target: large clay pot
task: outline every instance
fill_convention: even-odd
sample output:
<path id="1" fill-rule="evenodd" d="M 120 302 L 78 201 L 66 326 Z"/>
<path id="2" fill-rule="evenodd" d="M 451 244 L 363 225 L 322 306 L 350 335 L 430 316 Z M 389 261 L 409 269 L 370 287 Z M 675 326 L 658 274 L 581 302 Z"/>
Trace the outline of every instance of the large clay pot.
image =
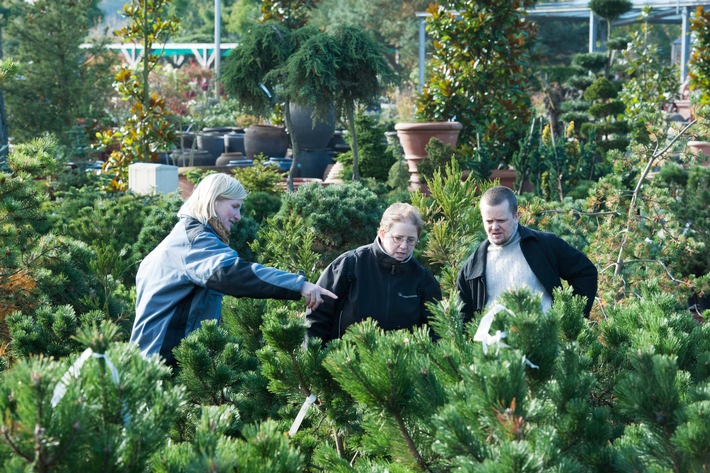
<path id="1" fill-rule="evenodd" d="M 252 125 L 245 130 L 244 145 L 247 159 L 252 159 L 259 154 L 263 154 L 268 157 L 285 157 L 288 149 L 289 141 L 285 128 L 271 125 Z"/>
<path id="2" fill-rule="evenodd" d="M 701 165 L 705 165 L 706 166 L 710 164 L 710 141 L 688 141 L 687 145 L 691 152 L 697 159 Z"/>
<path id="3" fill-rule="evenodd" d="M 297 141 L 300 149 L 305 150 L 319 150 L 327 147 L 335 130 L 335 110 L 333 106 L 326 118 L 313 121 L 312 116 L 312 108 L 308 107 L 302 107 L 292 103 L 289 106 L 292 128 L 289 132 Z"/>
<path id="4" fill-rule="evenodd" d="M 420 123 L 406 122 L 395 124 L 398 140 L 402 146 L 410 175 L 410 181 L 409 190 L 413 191 L 423 187 L 419 181 L 418 164 L 427 157 L 425 147 L 432 138 L 436 138 L 444 143 L 455 147 L 457 142 L 458 136 L 462 128 L 462 124 L 458 122 L 424 122 Z"/>

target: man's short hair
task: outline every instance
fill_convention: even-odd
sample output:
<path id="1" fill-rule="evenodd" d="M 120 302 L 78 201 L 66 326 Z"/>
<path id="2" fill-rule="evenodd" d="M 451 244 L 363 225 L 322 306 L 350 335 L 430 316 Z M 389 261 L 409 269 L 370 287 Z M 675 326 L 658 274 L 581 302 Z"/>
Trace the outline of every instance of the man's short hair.
<path id="1" fill-rule="evenodd" d="M 484 193 L 481 198 L 481 202 L 489 206 L 495 206 L 507 201 L 512 214 L 516 214 L 518 210 L 518 204 L 517 199 L 513 191 L 509 188 L 505 186 L 493 186 Z"/>

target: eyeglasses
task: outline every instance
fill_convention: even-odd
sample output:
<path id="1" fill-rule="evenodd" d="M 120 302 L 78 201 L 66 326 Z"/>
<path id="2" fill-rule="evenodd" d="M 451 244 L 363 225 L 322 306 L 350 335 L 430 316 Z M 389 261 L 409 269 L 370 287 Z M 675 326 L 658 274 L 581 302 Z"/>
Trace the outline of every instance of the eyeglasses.
<path id="1" fill-rule="evenodd" d="M 414 237 L 396 236 L 389 233 L 388 233 L 395 244 L 399 245 L 405 242 L 406 242 L 407 246 L 413 246 L 417 243 L 418 239 L 418 238 Z"/>

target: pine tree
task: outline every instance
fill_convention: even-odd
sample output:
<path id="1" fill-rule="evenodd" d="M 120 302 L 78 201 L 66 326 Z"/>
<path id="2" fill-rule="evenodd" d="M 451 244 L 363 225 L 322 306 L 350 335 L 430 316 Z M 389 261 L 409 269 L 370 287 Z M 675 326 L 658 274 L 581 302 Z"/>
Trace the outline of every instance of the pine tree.
<path id="1" fill-rule="evenodd" d="M 42 356 L 20 361 L 5 374 L 0 382 L 0 409 L 3 413 L 3 438 L 0 448 L 4 466 L 15 472 L 27 467 L 35 471 L 144 472 L 151 454 L 163 448 L 177 409 L 183 402 L 183 388 L 171 386 L 169 369 L 155 357 L 148 359 L 141 356 L 135 344 L 113 343 L 119 328 L 109 323 L 103 323 L 98 327 L 82 330 L 76 338 L 87 348 L 80 357 L 71 356 L 57 362 Z"/>
<path id="2" fill-rule="evenodd" d="M 21 66 L 23 73 L 3 86 L 12 136 L 21 141 L 26 141 L 49 132 L 56 134 L 58 140 L 64 140 L 67 135 L 62 134 L 82 119 L 88 122 L 99 119 L 110 91 L 112 59 L 103 48 L 108 39 L 100 39 L 88 50 L 78 47 L 86 42 L 97 8 L 98 0 L 40 0 L 29 2 L 13 0 L 7 3 L 9 23 L 4 31 L 13 41 L 8 41 L 4 52 Z"/>

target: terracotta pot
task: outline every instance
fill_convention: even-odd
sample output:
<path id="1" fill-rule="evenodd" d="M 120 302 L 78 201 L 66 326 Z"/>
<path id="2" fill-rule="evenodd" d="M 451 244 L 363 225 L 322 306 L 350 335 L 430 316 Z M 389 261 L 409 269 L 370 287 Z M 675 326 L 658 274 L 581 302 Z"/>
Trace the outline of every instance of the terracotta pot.
<path id="1" fill-rule="evenodd" d="M 693 155 L 695 155 L 701 165 L 710 165 L 710 142 L 706 141 L 688 141 L 687 145 Z"/>
<path id="2" fill-rule="evenodd" d="M 252 159 L 259 154 L 263 154 L 268 157 L 285 157 L 288 149 L 289 141 L 288 135 L 283 127 L 268 125 L 252 125 L 245 130 L 244 145 L 247 159 Z"/>
<path id="3" fill-rule="evenodd" d="M 402 146 L 410 175 L 410 181 L 409 190 L 413 191 L 418 189 L 422 189 L 422 185 L 419 181 L 418 164 L 427 157 L 425 147 L 432 138 L 436 138 L 444 143 L 455 147 L 458 139 L 458 136 L 462 128 L 462 124 L 457 122 L 429 122 L 417 123 L 406 122 L 396 124 L 395 127 L 399 141 Z"/>
<path id="4" fill-rule="evenodd" d="M 513 169 L 497 169 L 492 171 L 490 176 L 490 180 L 498 179 L 501 186 L 505 186 L 511 189 L 514 189 L 517 171 Z"/>

